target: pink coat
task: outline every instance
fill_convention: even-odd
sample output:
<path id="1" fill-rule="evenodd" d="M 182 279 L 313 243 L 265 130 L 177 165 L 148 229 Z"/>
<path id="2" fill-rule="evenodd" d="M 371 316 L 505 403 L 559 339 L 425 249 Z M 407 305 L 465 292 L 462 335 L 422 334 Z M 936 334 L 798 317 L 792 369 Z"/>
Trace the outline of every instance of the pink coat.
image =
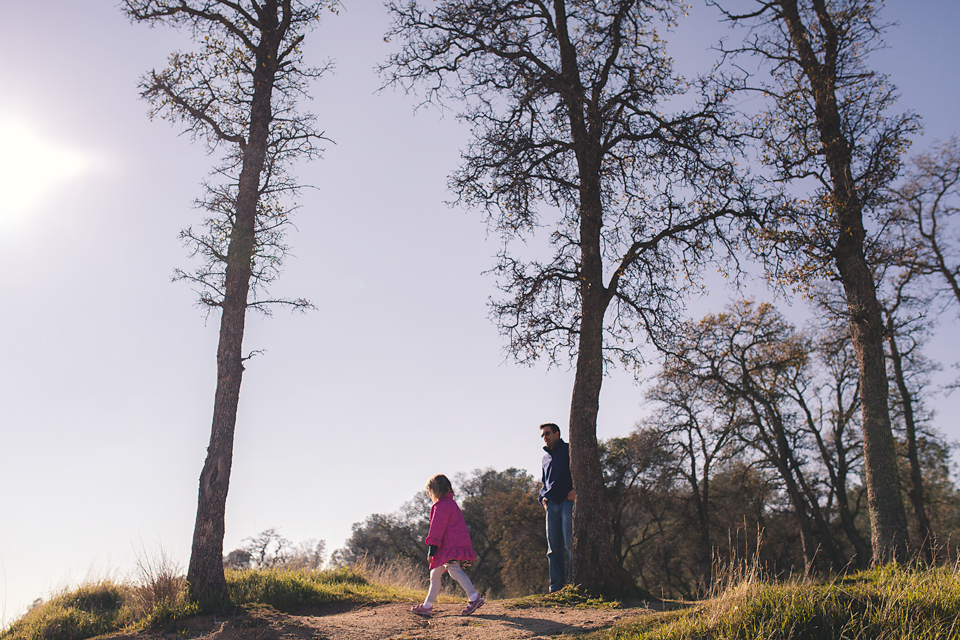
<path id="1" fill-rule="evenodd" d="M 429 568 L 433 569 L 454 560 L 459 560 L 472 562 L 476 560 L 476 556 L 462 512 L 450 493 L 431 506 L 429 531 L 425 541 L 427 545 L 438 545 L 438 550 L 431 560 Z"/>

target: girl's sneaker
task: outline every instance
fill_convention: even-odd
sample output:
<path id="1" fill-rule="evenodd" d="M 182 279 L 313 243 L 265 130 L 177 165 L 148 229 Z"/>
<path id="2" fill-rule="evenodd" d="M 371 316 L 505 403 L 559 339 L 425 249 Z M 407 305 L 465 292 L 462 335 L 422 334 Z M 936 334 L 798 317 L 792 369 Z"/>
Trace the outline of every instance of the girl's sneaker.
<path id="1" fill-rule="evenodd" d="M 462 615 L 466 616 L 471 614 L 482 606 L 485 602 L 482 597 L 478 596 L 475 600 L 469 602 L 466 608 L 462 611 Z"/>
<path id="2" fill-rule="evenodd" d="M 414 613 L 428 618 L 432 617 L 432 607 L 427 607 L 422 604 L 415 606 L 410 610 Z"/>

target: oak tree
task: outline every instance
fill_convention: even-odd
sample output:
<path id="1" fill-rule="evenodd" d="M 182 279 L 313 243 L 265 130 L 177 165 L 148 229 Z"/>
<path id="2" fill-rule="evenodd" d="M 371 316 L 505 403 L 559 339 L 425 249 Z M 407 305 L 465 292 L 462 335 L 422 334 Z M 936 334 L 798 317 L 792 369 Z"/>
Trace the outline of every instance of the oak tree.
<path id="1" fill-rule="evenodd" d="M 295 160 L 317 157 L 320 134 L 315 130 L 313 116 L 296 110 L 309 82 L 325 70 L 305 65 L 301 51 L 306 32 L 316 25 L 324 8 L 336 8 L 338 0 L 124 0 L 122 10 L 132 21 L 169 25 L 186 31 L 198 47 L 193 51 L 171 53 L 165 70 L 148 72 L 141 80 L 142 95 L 151 105 L 150 115 L 175 121 L 194 137 L 205 140 L 210 151 L 222 155 L 197 205 L 208 213 L 202 230 L 185 229 L 180 236 L 202 263 L 194 272 L 178 270 L 175 277 L 196 284 L 201 304 L 220 313 L 217 377 L 210 442 L 200 478 L 197 514 L 187 578 L 192 600 L 216 603 L 228 600 L 223 564 L 224 517 L 233 453 L 234 435 L 245 356 L 242 347 L 247 309 L 269 310 L 269 305 L 279 303 L 302 309 L 310 306 L 308 301 L 265 298 L 265 287 L 276 278 L 287 248 L 283 240 L 291 209 L 282 198 L 297 191 L 298 185 L 287 170 Z"/>
<path id="2" fill-rule="evenodd" d="M 489 225 L 504 241 L 494 270 L 505 297 L 492 303 L 492 314 L 516 359 L 528 363 L 540 358 L 576 363 L 569 422 L 572 476 L 577 494 L 573 528 L 573 581 L 587 587 L 617 592 L 630 587 L 613 550 L 595 429 L 605 366 L 617 358 L 632 364 L 640 358 L 641 336 L 656 338 L 681 306 L 681 290 L 690 285 L 698 266 L 707 258 L 721 219 L 739 209 L 740 192 L 732 188 L 734 169 L 726 155 L 737 143 L 727 132 L 726 92 L 713 93 L 704 88 L 671 113 L 667 101 L 680 99 L 688 84 L 675 75 L 657 28 L 673 20 L 680 3 L 669 0 L 443 0 L 426 7 L 414 1 L 387 4 L 394 21 L 387 39 L 398 38 L 403 45 L 382 68 L 390 84 L 423 91 L 423 103 L 443 105 L 452 100 L 471 129 L 471 140 L 462 153 L 464 162 L 449 181 L 459 203 L 485 208 Z"/>
<path id="3" fill-rule="evenodd" d="M 859 368 L 865 474 L 872 531 L 873 563 L 907 559 L 908 535 L 890 418 L 883 344 L 884 331 L 873 266 L 868 259 L 867 223 L 885 207 L 892 184 L 899 174 L 910 135 L 918 130 L 918 119 L 910 113 L 890 114 L 897 93 L 885 77 L 870 70 L 866 63 L 869 52 L 882 44 L 879 4 L 868 0 L 755 0 L 752 11 L 724 12 L 728 20 L 751 27 L 742 45 L 724 48 L 727 54 L 756 56 L 768 66 L 769 77 L 731 79 L 730 87 L 759 92 L 771 100 L 756 120 L 763 146 L 759 155 L 782 212 L 763 238 L 763 249 L 778 275 L 803 284 L 818 277 L 837 278 L 844 291 L 847 321 Z"/>
<path id="4" fill-rule="evenodd" d="M 669 501 L 668 496 L 675 481 L 675 459 L 666 440 L 659 429 L 639 427 L 629 435 L 600 442 L 600 452 L 605 484 L 611 507 L 610 513 L 614 547 L 619 562 L 626 568 L 634 560 L 640 560 L 648 551 L 648 542 L 661 532 L 662 513 Z"/>

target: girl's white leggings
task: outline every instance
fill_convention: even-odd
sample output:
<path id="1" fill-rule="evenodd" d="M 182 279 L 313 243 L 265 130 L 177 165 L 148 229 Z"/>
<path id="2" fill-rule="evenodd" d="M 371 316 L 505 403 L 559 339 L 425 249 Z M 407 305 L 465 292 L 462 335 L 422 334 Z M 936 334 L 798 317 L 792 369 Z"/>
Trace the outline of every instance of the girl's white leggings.
<path id="1" fill-rule="evenodd" d="M 435 568 L 430 571 L 430 588 L 423 605 L 431 608 L 436 601 L 440 591 L 442 575 L 447 572 L 458 582 L 465 591 L 470 601 L 474 601 L 479 595 L 469 578 L 460 566 L 456 563 L 449 563 Z"/>

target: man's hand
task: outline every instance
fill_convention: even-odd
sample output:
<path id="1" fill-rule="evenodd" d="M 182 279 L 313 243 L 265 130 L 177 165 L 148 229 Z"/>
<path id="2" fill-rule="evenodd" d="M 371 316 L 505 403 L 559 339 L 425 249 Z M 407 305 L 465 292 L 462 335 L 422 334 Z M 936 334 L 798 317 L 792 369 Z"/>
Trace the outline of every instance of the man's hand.
<path id="1" fill-rule="evenodd" d="M 547 501 L 545 498 L 540 501 L 544 509 L 547 510 L 548 508 Z"/>
<path id="2" fill-rule="evenodd" d="M 567 496 L 567 500 L 572 501 L 574 501 L 576 497 L 575 490 L 571 489 Z"/>

